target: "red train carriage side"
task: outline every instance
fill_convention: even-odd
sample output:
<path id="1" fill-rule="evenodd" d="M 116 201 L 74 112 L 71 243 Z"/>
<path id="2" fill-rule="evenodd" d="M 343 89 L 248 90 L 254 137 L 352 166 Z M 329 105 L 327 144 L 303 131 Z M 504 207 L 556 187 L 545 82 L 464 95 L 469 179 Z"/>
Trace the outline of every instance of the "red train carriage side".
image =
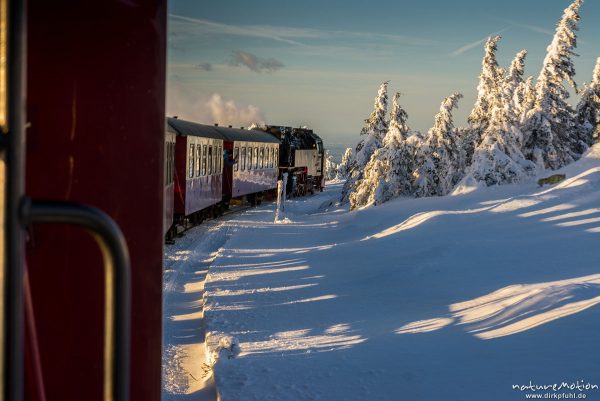
<path id="1" fill-rule="evenodd" d="M 176 131 L 175 171 L 174 206 L 175 218 L 180 221 L 187 217 L 196 223 L 201 221 L 207 213 L 212 212 L 222 201 L 222 192 L 223 140 L 220 134 L 209 126 L 205 126 L 176 118 L 168 118 L 168 125 Z"/>
<path id="2" fill-rule="evenodd" d="M 25 339 L 28 365 L 22 381 L 22 366 L 8 369 L 13 377 L 6 380 L 14 388 L 9 400 L 19 400 L 18 387 L 26 386 L 26 400 L 65 401 L 137 400 L 161 401 L 162 286 L 163 264 L 165 107 L 167 2 L 163 0 L 137 1 L 107 0 L 92 2 L 65 0 L 48 1 L 30 0 L 26 2 L 9 0 L 12 10 L 27 2 L 22 34 L 26 33 L 26 65 L 21 66 L 27 92 L 21 94 L 27 114 L 27 146 L 21 160 L 26 163 L 25 191 L 35 201 L 22 211 L 30 223 L 27 243 L 19 243 L 20 249 L 27 249 L 26 308 L 20 308 L 27 321 Z M 110 247 L 99 249 L 92 236 L 77 226 L 65 225 L 66 215 L 81 217 L 84 210 L 88 219 L 92 210 L 71 202 L 93 206 L 106 214 L 95 213 L 107 224 L 113 220 L 121 229 L 131 260 L 130 281 L 122 273 L 129 269 L 111 269 L 104 259 Z M 128 332 L 131 327 L 131 342 L 114 332 Z M 125 314 L 128 309 L 124 293 L 131 296 L 131 314 Z M 130 351 L 130 368 L 120 357 Z M 19 358 L 22 346 L 11 349 L 14 358 Z M 8 304 L 24 303 L 17 295 Z M 11 17 L 8 26 L 12 27 L 20 21 Z M 18 135 L 14 123 L 8 136 Z M 11 96 L 17 96 L 11 83 Z M 19 269 L 16 261 L 9 268 Z M 128 263 L 112 263 L 123 267 Z"/>
<path id="3" fill-rule="evenodd" d="M 225 148 L 236 162 L 225 167 L 223 178 L 223 197 L 226 202 L 233 198 L 240 198 L 246 196 L 252 204 L 261 199 L 263 193 L 277 188 L 279 141 L 274 136 L 261 131 L 247 130 L 215 126 L 215 129 L 221 134 L 224 139 Z"/>
<path id="4" fill-rule="evenodd" d="M 173 224 L 174 212 L 174 177 L 176 136 L 176 132 L 168 123 L 165 135 L 164 164 L 164 214 L 163 233 L 167 235 L 167 237 L 171 238 L 171 233 L 170 231 Z"/>

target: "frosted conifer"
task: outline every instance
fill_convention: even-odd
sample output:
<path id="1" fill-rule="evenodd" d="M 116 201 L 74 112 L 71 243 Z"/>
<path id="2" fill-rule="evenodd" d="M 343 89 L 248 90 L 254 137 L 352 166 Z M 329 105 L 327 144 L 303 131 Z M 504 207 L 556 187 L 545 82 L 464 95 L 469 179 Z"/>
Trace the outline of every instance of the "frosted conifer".
<path id="1" fill-rule="evenodd" d="M 412 172 L 414 165 L 415 141 L 419 141 L 418 135 L 414 138 L 409 137 L 410 130 L 407 124 L 408 115 L 399 103 L 400 93 L 396 93 L 394 97 L 389 129 L 384 139 L 384 146 L 374 153 L 366 167 L 363 179 L 357 184 L 355 191 L 350 195 L 351 209 L 373 204 L 377 205 L 403 194 L 410 194 L 412 187 Z"/>
<path id="2" fill-rule="evenodd" d="M 516 107 L 517 115 L 521 125 L 523 125 L 526 120 L 527 115 L 529 111 L 533 109 L 535 105 L 536 97 L 535 87 L 533 82 L 534 78 L 530 76 L 523 82 L 519 85 L 516 91 L 515 95 Z"/>
<path id="3" fill-rule="evenodd" d="M 365 120 L 365 124 L 361 131 L 361 135 L 365 136 L 357 145 L 354 153 L 354 157 L 350 166 L 350 174 L 342 190 L 341 202 L 348 202 L 350 193 L 355 190 L 356 185 L 363 177 L 365 167 L 376 150 L 382 147 L 383 139 L 387 131 L 388 124 L 386 120 L 388 96 L 387 95 L 387 89 L 388 81 L 381 84 L 377 95 L 374 102 L 374 109 L 369 118 Z"/>
<path id="4" fill-rule="evenodd" d="M 506 117 L 510 119 L 512 124 L 513 123 L 517 124 L 520 120 L 520 115 L 524 97 L 524 93 L 520 92 L 522 90 L 526 88 L 523 78 L 525 67 L 525 59 L 527 55 L 527 51 L 522 49 L 515 57 L 512 62 L 508 73 L 504 81 L 502 99 L 503 106 L 506 110 Z"/>
<path id="5" fill-rule="evenodd" d="M 590 145 L 591 143 L 600 139 L 600 58 L 599 56 L 593 74 L 592 82 L 586 87 L 582 94 L 582 96 L 577 108 L 577 117 L 581 133 L 581 139 L 585 142 Z"/>
<path id="6" fill-rule="evenodd" d="M 430 129 L 424 142 L 418 151 L 416 157 L 417 166 L 413 174 L 415 181 L 415 196 L 437 196 L 446 195 L 462 177 L 464 157 L 459 138 L 453 124 L 452 111 L 458 104 L 459 99 L 463 97 L 463 94 L 456 93 L 444 99 L 436 116 L 434 126 Z"/>
<path id="7" fill-rule="evenodd" d="M 522 134 L 519 128 L 517 106 L 515 99 L 518 88 L 523 83 L 522 78 L 524 67 L 524 62 L 527 52 L 523 50 L 517 54 L 505 79 L 500 103 L 495 104 L 491 111 L 491 118 L 487 127 L 483 134 L 481 142 L 475 149 L 471 164 L 463 181 L 464 185 L 471 185 L 475 182 L 481 182 L 488 186 L 499 184 L 520 182 L 535 173 L 535 165 L 530 161 L 526 160 L 521 151 Z"/>
<path id="8" fill-rule="evenodd" d="M 575 69 L 572 57 L 576 55 L 574 51 L 577 45 L 578 22 L 580 19 L 579 10 L 584 0 L 575 0 L 564 12 L 562 18 L 557 26 L 553 40 L 548 48 L 544 63 L 536 84 L 536 99 L 534 108 L 527 113 L 527 120 L 524 127 L 525 140 L 524 153 L 527 158 L 534 161 L 538 166 L 553 169 L 557 169 L 579 158 L 587 147 L 585 143 L 580 140 L 573 109 L 567 102 L 570 94 L 564 84 L 565 80 L 577 91 L 577 87 L 574 80 Z"/>
<path id="9" fill-rule="evenodd" d="M 332 180 L 336 178 L 338 174 L 338 166 L 335 162 L 333 158 L 333 157 L 327 149 L 325 152 L 325 179 L 329 181 L 330 180 Z"/>
<path id="10" fill-rule="evenodd" d="M 484 49 L 484 56 L 482 62 L 482 70 L 479 77 L 479 83 L 477 87 L 478 93 L 475 105 L 468 118 L 469 125 L 469 129 L 464 131 L 463 146 L 467 163 L 469 163 L 475 147 L 479 144 L 483 132 L 488 126 L 491 115 L 492 108 L 499 99 L 504 71 L 499 65 L 496 58 L 497 44 L 501 37 L 499 36 L 494 36 L 487 39 Z"/>
<path id="11" fill-rule="evenodd" d="M 350 176 L 351 168 L 353 161 L 353 153 L 352 148 L 347 148 L 343 154 L 341 162 L 338 167 L 337 174 L 337 178 L 341 180 L 345 180 Z"/>

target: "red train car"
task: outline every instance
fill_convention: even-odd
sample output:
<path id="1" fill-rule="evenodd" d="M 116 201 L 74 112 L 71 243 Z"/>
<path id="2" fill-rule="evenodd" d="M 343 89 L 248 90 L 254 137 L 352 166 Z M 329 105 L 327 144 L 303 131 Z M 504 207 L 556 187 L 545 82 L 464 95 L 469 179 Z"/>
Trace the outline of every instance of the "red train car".
<path id="1" fill-rule="evenodd" d="M 1 211 L 2 221 L 2 315 L 0 352 L 2 399 L 6 401 L 87 401 L 128 400 L 160 401 L 161 393 L 162 281 L 164 207 L 165 97 L 167 0 L 132 1 L 112 0 L 89 2 L 66 0 L 47 1 L 37 0 L 22 1 L 0 0 L 0 115 L 3 176 Z"/>
<path id="2" fill-rule="evenodd" d="M 180 221 L 187 217 L 195 223 L 199 222 L 208 214 L 213 214 L 222 199 L 223 140 L 221 134 L 210 127 L 175 118 L 168 118 L 168 125 L 177 133 L 176 146 L 175 169 L 174 210 L 176 219 Z"/>
<path id="3" fill-rule="evenodd" d="M 223 194 L 225 199 L 240 198 L 246 196 L 250 202 L 254 203 L 261 198 L 263 193 L 277 188 L 279 149 L 280 141 L 270 134 L 261 131 L 237 129 L 222 127 L 214 127 L 223 136 L 225 143 L 225 149 L 232 155 L 235 163 L 224 170 Z"/>

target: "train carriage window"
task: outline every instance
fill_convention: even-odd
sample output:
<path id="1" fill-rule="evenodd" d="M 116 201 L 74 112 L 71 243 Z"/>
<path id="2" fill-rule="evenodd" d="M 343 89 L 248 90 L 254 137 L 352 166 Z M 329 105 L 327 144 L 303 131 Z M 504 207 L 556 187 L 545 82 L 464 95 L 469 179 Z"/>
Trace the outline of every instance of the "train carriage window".
<path id="1" fill-rule="evenodd" d="M 207 145 L 203 145 L 202 160 L 202 175 L 205 176 L 207 175 Z"/>
<path id="2" fill-rule="evenodd" d="M 194 158 L 195 154 L 194 151 L 195 147 L 194 144 L 190 144 L 189 159 L 189 178 L 193 178 L 194 170 Z"/>
<path id="3" fill-rule="evenodd" d="M 217 145 L 213 145 L 213 174 L 217 174 L 218 172 L 218 147 Z"/>
<path id="4" fill-rule="evenodd" d="M 238 147 L 234 147 L 233 155 L 234 167 L 233 165 L 234 171 L 238 171 L 239 169 L 239 149 Z"/>
<path id="5" fill-rule="evenodd" d="M 219 151 L 217 155 L 218 165 L 218 173 L 221 174 L 222 174 L 223 156 L 223 151 L 221 146 L 218 147 Z"/>
<path id="6" fill-rule="evenodd" d="M 200 176 L 201 174 L 201 147 L 199 143 L 196 150 L 196 176 Z"/>
<path id="7" fill-rule="evenodd" d="M 213 145 L 213 174 L 217 174 L 218 172 L 218 147 L 215 145 Z"/>
<path id="8" fill-rule="evenodd" d="M 208 148 L 208 175 L 214 174 L 213 173 L 213 149 L 212 145 L 209 145 Z"/>
<path id="9" fill-rule="evenodd" d="M 270 149 L 271 148 L 267 147 L 265 149 L 265 168 L 269 168 L 270 167 L 271 159 L 271 154 Z"/>
<path id="10" fill-rule="evenodd" d="M 213 147 L 213 174 L 218 174 L 218 148 L 215 144 Z"/>
<path id="11" fill-rule="evenodd" d="M 241 150 L 241 170 L 244 171 L 245 171 L 246 167 L 246 147 L 242 147 Z"/>
<path id="12" fill-rule="evenodd" d="M 259 167 L 260 169 L 264 168 L 264 149 L 265 148 L 261 147 L 259 152 Z"/>

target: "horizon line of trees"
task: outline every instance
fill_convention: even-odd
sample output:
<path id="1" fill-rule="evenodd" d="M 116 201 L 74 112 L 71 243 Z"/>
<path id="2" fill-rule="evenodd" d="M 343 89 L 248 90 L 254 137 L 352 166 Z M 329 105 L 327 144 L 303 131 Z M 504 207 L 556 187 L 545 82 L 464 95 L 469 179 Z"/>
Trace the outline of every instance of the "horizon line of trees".
<path id="1" fill-rule="evenodd" d="M 462 94 L 454 93 L 443 100 L 433 126 L 425 135 L 408 127 L 408 116 L 400 103 L 400 92 L 394 95 L 390 114 L 388 118 L 388 81 L 382 83 L 375 98 L 374 109 L 361 131 L 362 138 L 355 148 L 347 149 L 337 170 L 338 177 L 346 180 L 342 193 L 341 203 L 350 202 L 351 209 L 380 204 L 400 196 L 422 197 L 447 195 L 458 186 L 488 186 L 524 182 L 545 169 L 556 170 L 578 159 L 596 141 L 600 140 L 600 56 L 597 61 L 590 84 L 580 90 L 575 82 L 574 51 L 577 46 L 577 34 L 582 0 L 575 0 L 564 12 L 548 50 L 540 73 L 535 83 L 533 77 L 524 78 L 526 50 L 518 52 L 507 71 L 498 64 L 496 54 L 500 36 L 490 37 L 486 42 L 476 101 L 468 119 L 468 127 L 454 127 L 452 112 L 457 106 Z M 575 108 L 566 101 L 570 96 L 566 83 L 583 95 Z"/>

